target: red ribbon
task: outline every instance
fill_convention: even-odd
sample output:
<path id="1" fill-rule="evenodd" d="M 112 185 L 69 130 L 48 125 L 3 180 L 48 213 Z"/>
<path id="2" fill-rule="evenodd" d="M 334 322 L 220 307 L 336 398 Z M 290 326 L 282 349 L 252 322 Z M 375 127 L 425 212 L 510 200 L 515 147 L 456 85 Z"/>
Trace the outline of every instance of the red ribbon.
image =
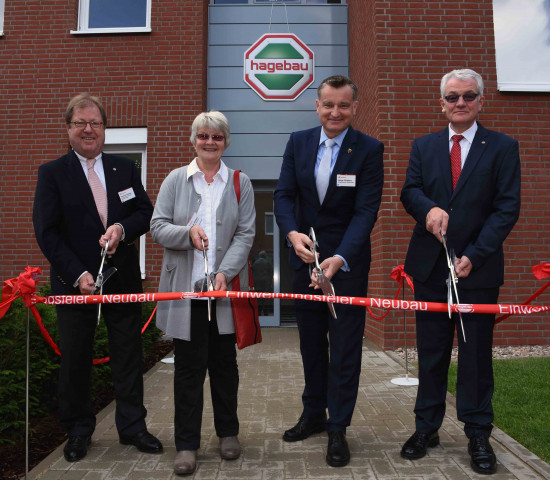
<path id="1" fill-rule="evenodd" d="M 0 303 L 0 319 L 4 316 L 13 301 L 14 301 L 21 296 L 26 306 L 29 307 L 35 304 L 35 297 L 37 278 L 42 272 L 40 268 L 27 266 L 24 272 L 17 277 L 4 281 Z"/>
<path id="2" fill-rule="evenodd" d="M 403 281 L 405 278 L 413 293 L 414 291 L 413 282 L 409 276 L 405 273 L 404 269 L 404 265 L 399 265 L 392 270 L 390 277 L 396 281 L 400 285 L 394 297 L 394 301 L 398 297 L 402 287 L 403 287 Z M 370 316 L 374 319 L 380 321 L 384 319 L 389 313 L 392 308 L 388 308 L 383 315 L 379 316 L 374 315 L 368 305 L 366 308 Z"/>
<path id="3" fill-rule="evenodd" d="M 550 263 L 542 263 L 532 267 L 533 272 L 534 276 L 538 279 L 542 279 L 550 277 Z M 522 305 L 527 305 L 541 294 L 545 290 L 550 286 L 550 281 L 549 281 L 526 300 Z M 512 314 L 508 314 L 495 318 L 495 324 L 497 324 L 508 318 Z"/>
<path id="4" fill-rule="evenodd" d="M 532 268 L 534 276 L 538 279 L 542 279 L 550 277 L 550 263 L 541 263 L 541 264 L 533 266 Z"/>

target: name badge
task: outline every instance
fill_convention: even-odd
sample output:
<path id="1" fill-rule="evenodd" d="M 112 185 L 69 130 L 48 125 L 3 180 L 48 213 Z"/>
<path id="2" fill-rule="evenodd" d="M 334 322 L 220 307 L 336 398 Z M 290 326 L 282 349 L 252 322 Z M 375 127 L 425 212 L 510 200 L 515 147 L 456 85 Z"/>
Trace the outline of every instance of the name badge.
<path id="1" fill-rule="evenodd" d="M 121 202 L 123 203 L 136 197 L 136 196 L 132 187 L 129 188 L 118 192 Z"/>
<path id="2" fill-rule="evenodd" d="M 336 183 L 337 187 L 355 187 L 356 185 L 356 175 L 346 174 L 338 174 L 337 177 L 337 181 Z"/>

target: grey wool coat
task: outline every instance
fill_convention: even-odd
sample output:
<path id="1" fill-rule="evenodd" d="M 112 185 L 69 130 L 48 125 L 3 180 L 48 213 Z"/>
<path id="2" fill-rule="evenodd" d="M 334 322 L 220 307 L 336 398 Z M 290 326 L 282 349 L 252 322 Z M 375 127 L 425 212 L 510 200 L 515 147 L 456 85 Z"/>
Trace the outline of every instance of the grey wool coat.
<path id="1" fill-rule="evenodd" d="M 160 279 L 159 292 L 193 292 L 192 277 L 194 255 L 194 247 L 190 239 L 189 232 L 191 228 L 188 224 L 193 215 L 197 212 L 201 201 L 200 196 L 194 189 L 192 177 L 187 180 L 187 167 L 181 167 L 171 172 L 164 181 L 158 195 L 152 218 L 150 231 L 154 241 L 164 247 L 164 254 Z M 228 168 L 229 176 L 216 213 L 216 245 L 210 245 L 209 249 L 216 249 L 215 273 L 224 273 L 229 291 L 233 277 L 239 274 L 241 290 L 248 291 L 248 257 L 255 235 L 255 218 L 254 195 L 250 179 L 241 172 L 239 176 L 241 192 L 240 202 L 237 201 L 234 185 L 234 170 Z M 171 301 L 162 301 L 158 303 L 156 325 L 171 338 L 190 340 L 190 324 L 191 300 L 183 299 Z M 233 316 L 229 299 L 218 298 L 215 303 L 218 327 L 220 334 L 230 334 L 235 332 Z"/>

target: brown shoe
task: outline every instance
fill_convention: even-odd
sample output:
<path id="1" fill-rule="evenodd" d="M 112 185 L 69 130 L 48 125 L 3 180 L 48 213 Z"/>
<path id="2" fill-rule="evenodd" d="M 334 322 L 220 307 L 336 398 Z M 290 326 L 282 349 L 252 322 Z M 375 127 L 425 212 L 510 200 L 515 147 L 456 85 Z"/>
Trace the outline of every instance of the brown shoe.
<path id="1" fill-rule="evenodd" d="M 174 461 L 174 473 L 178 475 L 186 475 L 190 474 L 194 472 L 196 468 L 196 450 L 184 450 L 178 452 Z"/>
<path id="2" fill-rule="evenodd" d="M 220 454 L 222 459 L 231 460 L 236 459 L 240 456 L 241 452 L 241 447 L 237 436 L 232 436 L 228 437 L 220 437 L 219 441 L 220 449 Z"/>

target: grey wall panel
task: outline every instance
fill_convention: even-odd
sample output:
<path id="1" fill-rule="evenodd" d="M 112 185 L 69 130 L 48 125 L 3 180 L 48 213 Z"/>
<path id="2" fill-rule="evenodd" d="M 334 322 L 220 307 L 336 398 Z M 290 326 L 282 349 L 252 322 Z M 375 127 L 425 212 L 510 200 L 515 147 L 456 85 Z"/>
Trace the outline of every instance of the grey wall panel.
<path id="1" fill-rule="evenodd" d="M 214 67 L 208 68 L 207 75 L 207 85 L 209 89 L 232 88 L 238 88 L 249 89 L 250 87 L 244 82 L 243 75 L 243 65 L 233 67 Z M 333 67 L 321 67 L 317 66 L 315 69 L 315 80 L 311 87 L 316 88 L 322 80 L 328 76 L 334 74 L 335 68 Z M 347 64 L 345 68 L 341 70 L 347 72 Z"/>
<path id="2" fill-rule="evenodd" d="M 226 151 L 228 156 L 248 157 L 252 156 L 257 157 L 259 152 L 265 156 L 275 156 L 282 155 L 289 136 L 288 134 L 273 134 L 260 133 L 256 134 L 232 134 L 232 141 L 230 146 Z"/>
<path id="3" fill-rule="evenodd" d="M 293 24 L 290 32 L 296 35 L 309 46 L 316 44 L 325 44 L 329 42 L 333 45 L 347 45 L 347 24 Z M 220 24 L 209 27 L 209 37 L 208 41 L 210 46 L 221 45 L 233 45 L 246 44 L 247 48 L 263 35 L 266 33 L 266 25 L 243 25 L 239 30 L 235 29 L 235 25 L 229 24 Z M 270 33 L 287 33 L 286 24 L 283 28 L 272 28 Z"/>
<path id="4" fill-rule="evenodd" d="M 244 53 L 250 45 L 242 46 L 217 46 L 209 47 L 208 54 L 208 65 L 211 67 L 222 67 L 243 66 Z M 327 67 L 332 66 L 348 66 L 349 62 L 348 45 L 338 45 L 334 46 L 320 45 L 308 45 L 313 51 L 315 55 L 314 60 L 316 67 L 319 66 Z"/>
<path id="5" fill-rule="evenodd" d="M 209 90 L 208 95 L 208 103 L 209 109 L 216 109 L 224 111 L 235 110 L 249 111 L 266 110 L 282 110 L 289 111 L 310 110 L 315 107 L 316 89 L 312 88 L 307 90 L 294 101 L 280 102 L 266 102 L 251 89 L 229 89 L 223 90 L 219 89 Z M 261 128 L 260 124 L 257 128 Z"/>
<path id="6" fill-rule="evenodd" d="M 287 27 L 283 6 L 274 6 L 271 27 L 269 21 L 272 6 L 242 5 L 209 5 L 207 108 L 220 110 L 226 114 L 230 122 L 232 133 L 231 147 L 225 152 L 224 160 L 231 168 L 240 168 L 254 180 L 274 180 L 278 178 L 283 154 L 290 132 L 310 128 L 319 124 L 315 109 L 316 89 L 322 79 L 333 74 L 349 74 L 349 64 L 347 20 L 347 5 L 335 5 L 287 6 L 289 24 Z M 305 42 L 315 55 L 315 82 L 293 101 L 265 101 L 243 81 L 243 53 L 264 33 L 285 33 L 289 31 Z"/>
<path id="7" fill-rule="evenodd" d="M 223 111 L 230 123 L 232 138 L 237 134 L 246 134 L 257 133 L 258 129 L 258 124 L 262 126 L 262 134 L 281 133 L 287 137 L 291 132 L 308 128 L 318 125 L 319 122 L 314 103 L 309 111 L 300 112 L 300 115 L 290 115 L 285 111 L 276 111 L 268 110 L 252 112 L 253 111 Z"/>
<path id="8" fill-rule="evenodd" d="M 251 24 L 266 24 L 266 31 L 267 33 L 270 17 L 272 24 L 284 24 L 286 28 L 286 18 L 288 15 L 288 20 L 290 24 L 297 23 L 347 23 L 347 5 L 322 5 L 314 7 L 308 6 L 286 6 L 287 16 L 284 7 L 280 6 L 274 6 L 273 10 L 268 6 L 254 6 L 250 7 L 234 6 L 229 6 L 210 8 L 209 13 L 209 24 L 213 25 L 221 23 Z M 249 8 L 245 15 L 243 15 L 243 8 Z"/>
<path id="9" fill-rule="evenodd" d="M 247 158 L 228 157 L 224 155 L 223 160 L 230 168 L 242 170 L 245 173 L 253 180 L 278 179 L 280 172 L 282 161 L 282 151 L 281 156 L 275 157 L 245 157 Z"/>

